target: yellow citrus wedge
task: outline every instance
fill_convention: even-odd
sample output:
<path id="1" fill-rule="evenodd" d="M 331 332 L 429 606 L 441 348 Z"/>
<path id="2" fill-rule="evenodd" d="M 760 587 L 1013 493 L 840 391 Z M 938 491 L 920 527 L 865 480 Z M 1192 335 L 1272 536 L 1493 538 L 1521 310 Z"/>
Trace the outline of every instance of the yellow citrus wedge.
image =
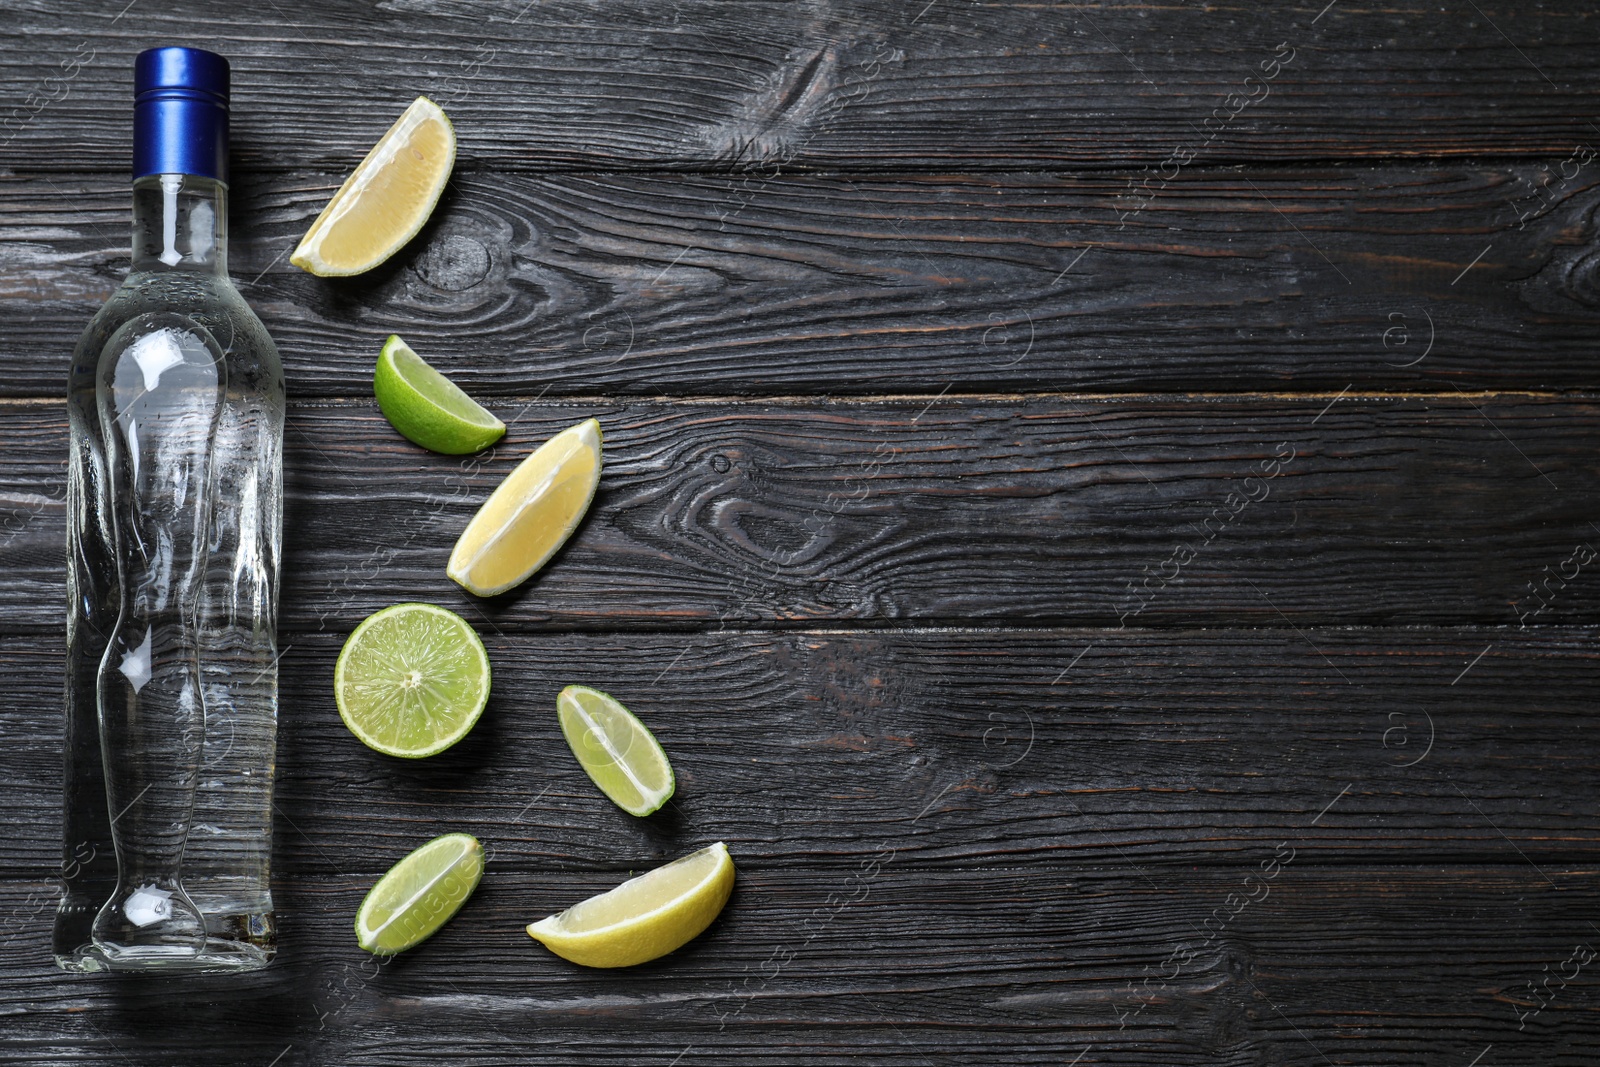
<path id="1" fill-rule="evenodd" d="M 315 275 L 328 277 L 357 275 L 384 262 L 415 236 L 429 218 L 451 174 L 456 153 L 455 133 L 445 113 L 427 97 L 418 97 L 369 152 L 322 211 L 290 257 L 291 263 Z"/>
<path id="2" fill-rule="evenodd" d="M 510 473 L 479 510 L 458 539 L 447 565 L 447 576 L 477 596 L 492 596 L 510 589 L 533 575 L 563 544 L 578 525 L 594 497 L 602 466 L 602 435 L 598 421 L 591 418 L 552 437 Z"/>
<path id="3" fill-rule="evenodd" d="M 735 868 L 724 844 L 718 842 L 528 926 L 527 933 L 559 956 L 581 965 L 600 968 L 631 966 L 653 960 L 674 951 L 704 931 L 724 908 L 734 884 Z"/>

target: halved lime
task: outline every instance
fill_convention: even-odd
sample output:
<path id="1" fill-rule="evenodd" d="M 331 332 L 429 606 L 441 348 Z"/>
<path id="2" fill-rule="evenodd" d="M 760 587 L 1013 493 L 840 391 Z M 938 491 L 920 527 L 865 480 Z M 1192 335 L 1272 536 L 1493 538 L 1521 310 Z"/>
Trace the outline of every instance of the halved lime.
<path id="1" fill-rule="evenodd" d="M 590 967 L 624 967 L 646 962 L 674 951 L 705 930 L 725 906 L 735 881 L 735 868 L 724 843 L 718 842 L 528 926 L 526 932 L 562 958 Z"/>
<path id="2" fill-rule="evenodd" d="M 465 833 L 452 833 L 432 840 L 396 863 L 366 895 L 356 915 L 355 930 L 360 947 L 375 954 L 388 955 L 407 950 L 436 933 L 457 912 L 478 885 L 484 869 L 484 850 L 479 840 Z"/>
<path id="3" fill-rule="evenodd" d="M 557 702 L 558 716 L 566 740 L 584 770 L 605 795 L 630 814 L 643 817 L 659 809 L 674 794 L 675 779 L 669 760 L 649 729 L 619 702 L 604 692 L 580 685 L 569 685 L 559 693 Z"/>
<path id="4" fill-rule="evenodd" d="M 398 335 L 390 335 L 383 347 L 374 372 L 374 392 L 380 408 L 393 427 L 414 443 L 436 452 L 454 455 L 474 453 L 487 447 L 505 435 L 505 423 L 474 401 L 456 385 L 416 354 Z"/>
<path id="5" fill-rule="evenodd" d="M 465 736 L 480 717 L 490 692 L 490 665 L 482 642 L 467 621 L 448 610 L 426 603 L 404 603 L 384 609 L 366 618 L 347 639 L 335 666 L 334 686 L 337 706 L 344 723 L 366 745 L 385 754 L 408 758 L 421 758 L 445 750 Z"/>

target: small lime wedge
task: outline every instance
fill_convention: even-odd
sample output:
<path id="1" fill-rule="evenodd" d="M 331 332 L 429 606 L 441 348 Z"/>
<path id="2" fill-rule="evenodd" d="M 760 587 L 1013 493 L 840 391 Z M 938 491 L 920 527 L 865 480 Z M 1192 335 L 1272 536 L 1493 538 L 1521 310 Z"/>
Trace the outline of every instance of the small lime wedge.
<path id="1" fill-rule="evenodd" d="M 358 910 L 354 924 L 359 947 L 375 954 L 389 955 L 408 950 L 434 934 L 455 915 L 480 882 L 484 866 L 484 851 L 480 842 L 469 834 L 453 833 L 432 840 L 396 863 L 369 891 Z"/>
<path id="2" fill-rule="evenodd" d="M 620 967 L 636 965 L 670 953 L 702 933 L 720 913 L 730 897 L 736 871 L 724 843 L 718 842 L 528 926 L 526 932 L 562 958 L 589 967 Z"/>
<path id="3" fill-rule="evenodd" d="M 365 619 L 346 641 L 336 663 L 334 681 L 336 703 L 343 722 L 365 745 L 385 754 L 408 758 L 427 757 L 449 748 L 468 733 L 481 715 L 490 693 L 490 666 L 482 641 L 467 622 L 452 612 L 430 604 L 404 603 L 381 610 Z"/>
<path id="4" fill-rule="evenodd" d="M 374 392 L 380 408 L 395 429 L 414 443 L 436 452 L 454 455 L 474 453 L 487 447 L 505 435 L 505 424 L 473 400 L 455 384 L 421 358 L 398 335 L 390 335 L 383 347 L 374 372 Z"/>
<path id="5" fill-rule="evenodd" d="M 584 770 L 605 795 L 631 815 L 644 816 L 655 812 L 674 794 L 675 779 L 669 760 L 649 729 L 620 703 L 603 691 L 572 684 L 561 691 L 557 701 L 558 717 L 566 740 Z"/>
<path id="6" fill-rule="evenodd" d="M 447 563 L 447 576 L 477 596 L 492 596 L 513 588 L 531 576 L 557 551 L 578 526 L 594 497 L 602 468 L 602 435 L 598 421 L 591 418 L 556 435 L 526 458 L 506 476 L 462 532 Z"/>

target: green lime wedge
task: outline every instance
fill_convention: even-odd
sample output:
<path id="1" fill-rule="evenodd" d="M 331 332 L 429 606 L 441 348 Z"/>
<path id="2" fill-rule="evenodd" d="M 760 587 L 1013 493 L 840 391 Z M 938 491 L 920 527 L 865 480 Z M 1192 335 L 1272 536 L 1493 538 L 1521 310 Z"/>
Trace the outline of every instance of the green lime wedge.
<path id="1" fill-rule="evenodd" d="M 606 796 L 630 814 L 643 817 L 659 809 L 673 794 L 676 782 L 669 760 L 649 729 L 613 697 L 592 688 L 571 684 L 558 695 L 558 715 L 565 739 L 585 771 Z"/>
<path id="2" fill-rule="evenodd" d="M 484 866 L 484 851 L 480 842 L 469 834 L 453 833 L 431 840 L 395 864 L 369 891 L 358 910 L 354 925 L 359 947 L 374 954 L 390 955 L 410 949 L 435 933 L 456 914 L 480 882 Z"/>
<path id="3" fill-rule="evenodd" d="M 409 440 L 432 451 L 454 455 L 474 453 L 487 447 L 505 435 L 503 422 L 470 398 L 466 393 L 417 355 L 398 335 L 390 335 L 383 347 L 374 372 L 374 390 L 380 409 L 395 428 Z"/>
<path id="4" fill-rule="evenodd" d="M 384 754 L 417 759 L 443 751 L 466 736 L 481 715 L 490 693 L 490 665 L 482 642 L 467 621 L 448 610 L 426 603 L 404 603 L 384 609 L 366 618 L 348 638 L 336 662 L 334 684 L 337 709 L 348 728 L 366 745 Z"/>

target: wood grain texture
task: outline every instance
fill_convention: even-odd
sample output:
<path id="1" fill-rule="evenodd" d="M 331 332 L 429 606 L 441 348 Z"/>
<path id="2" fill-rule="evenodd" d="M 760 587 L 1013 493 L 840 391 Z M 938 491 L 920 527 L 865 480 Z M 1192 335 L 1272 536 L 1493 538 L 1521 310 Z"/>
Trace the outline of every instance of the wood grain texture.
<path id="1" fill-rule="evenodd" d="M 0 1063 L 238 1067 L 762 1064 L 1587 1067 L 1600 1055 L 1600 812 L 1593 714 L 1600 640 L 1600 414 L 1593 346 L 1600 321 L 1598 3 L 1055 4 L 904 0 L 499 0 L 217 4 L 11 0 L 0 13 L 0 770 L 9 833 L 0 853 Z M 46 949 L 60 851 L 64 366 L 83 324 L 126 271 L 130 60 L 143 46 L 201 41 L 234 60 L 233 274 L 284 350 L 291 388 L 276 863 L 282 954 L 260 975 L 146 982 L 58 975 Z M 341 639 L 368 612 L 406 598 L 462 610 L 485 636 L 496 674 L 489 712 L 462 745 L 415 765 L 370 753 L 338 723 L 329 686 Z M 445 105 L 462 134 L 459 167 L 433 221 L 402 256 L 362 279 L 324 283 L 286 265 L 287 251 L 366 147 L 418 92 Z M 607 471 L 593 513 L 547 573 L 516 595 L 476 602 L 443 578 L 443 556 L 478 502 L 534 443 L 590 414 L 606 425 Z M 617 974 L 571 968 L 527 940 L 522 924 L 717 838 L 728 841 L 742 872 L 732 906 L 706 936 L 665 961 Z M 450 829 L 479 834 L 492 855 L 482 890 L 436 940 L 381 968 L 354 948 L 349 919 L 373 879 L 417 843 Z M 584 778 L 558 735 L 552 698 L 569 681 L 617 692 L 657 731 L 680 776 L 674 803 L 646 821 L 620 814 Z M 428 456 L 399 439 L 370 403 L 370 366 L 386 334 L 397 331 L 512 424 L 506 444 L 476 460 Z"/>
<path id="2" fill-rule="evenodd" d="M 369 402 L 298 404 L 289 414 L 283 628 L 337 630 L 398 599 L 436 600 L 505 631 L 863 623 L 1084 622 L 1111 625 L 1481 622 L 1510 627 L 1595 619 L 1600 603 L 1592 546 L 1600 542 L 1590 503 L 1600 485 L 1600 410 L 1589 400 L 1455 394 L 1414 397 L 1192 398 L 960 398 L 826 402 L 507 401 L 494 406 L 513 428 L 495 452 L 465 459 L 430 455 L 400 438 Z M 536 443 L 593 414 L 606 432 L 606 471 L 590 515 L 557 560 L 531 583 L 491 601 L 468 597 L 444 576 L 443 563 L 460 531 L 488 493 Z M 13 631 L 56 630 L 62 621 L 65 425 L 59 402 L 0 403 L 4 540 L 0 540 L 0 626 Z"/>
<path id="3" fill-rule="evenodd" d="M 53 892 L 47 882 L 0 883 L 10 937 L 0 948 L 0 993 L 8 1007 L 0 1064 L 119 1062 L 132 1064 L 213 1063 L 230 1043 L 251 1052 L 241 1063 L 286 1065 L 489 1063 L 572 1064 L 1015 1063 L 1151 1064 L 1380 1063 L 1409 1067 L 1468 1062 L 1491 1043 L 1504 1062 L 1583 1067 L 1600 1050 L 1593 962 L 1537 1013 L 1534 990 L 1581 946 L 1600 942 L 1590 920 L 1600 895 L 1596 871 L 1565 872 L 1554 889 L 1526 864 L 1434 870 L 1314 866 L 1311 848 L 1284 846 L 1290 862 L 1268 880 L 1261 869 L 1141 871 L 1124 865 L 1006 868 L 934 872 L 883 865 L 867 874 L 848 866 L 776 871 L 746 862 L 728 912 L 699 940 L 668 959 L 624 972 L 591 972 L 556 959 L 523 935 L 522 924 L 608 883 L 607 875 L 505 872 L 491 859 L 482 885 L 457 918 L 429 943 L 382 967 L 355 948 L 348 921 L 367 885 L 362 878 L 300 877 L 282 896 L 295 917 L 273 969 L 241 978 L 134 982 L 55 974 L 46 969 L 47 928 L 37 909 Z M 1219 922 L 1246 883 L 1259 899 Z"/>
<path id="4" fill-rule="evenodd" d="M 287 254 L 341 178 L 332 173 L 240 174 L 233 203 L 232 273 L 282 349 L 292 390 L 301 397 L 366 395 L 381 338 L 397 331 L 465 386 L 483 395 L 844 394 L 1057 390 L 1080 392 L 1398 389 L 1596 389 L 1600 374 L 1589 355 L 1600 320 L 1600 256 L 1594 249 L 1598 162 L 1562 180 L 1560 159 L 1546 173 L 1531 165 L 1185 171 L 1170 183 L 1150 174 L 783 177 L 458 175 L 432 224 L 396 260 L 362 279 L 320 281 L 288 265 Z M 0 182 L 0 354 L 10 365 L 0 396 L 59 395 L 76 336 L 126 272 L 128 195 L 121 176 L 78 175 Z"/>
<path id="5" fill-rule="evenodd" d="M 352 166 L 413 96 L 426 92 L 447 106 L 463 132 L 463 167 L 505 169 L 788 166 L 999 167 L 1156 163 L 1181 150 L 1215 161 L 1562 153 L 1596 137 L 1592 53 L 1600 40 L 1595 4 L 1484 3 L 1457 13 L 1418 1 L 1375 6 L 1150 5 L 1131 0 L 1095 5 L 827 0 L 788 3 L 679 0 L 674 3 L 499 0 L 492 4 L 330 2 L 223 9 L 198 0 L 117 10 L 85 0 L 15 3 L 8 30 L 28 47 L 8 49 L 0 66 L 0 125 L 10 165 L 34 171 L 92 164 L 110 171 L 126 166 L 129 68 L 137 50 L 176 39 L 206 41 L 234 63 L 234 153 L 244 167 Z"/>
<path id="6" fill-rule="evenodd" d="M 1388 630 L 991 631 L 520 635 L 481 627 L 494 668 L 494 693 L 482 723 L 456 748 L 423 762 L 398 761 L 363 748 L 343 727 L 332 701 L 332 670 L 344 633 L 283 635 L 277 872 L 291 883 L 308 873 L 378 874 L 415 845 L 450 830 L 467 830 L 493 846 L 497 867 L 524 872 L 643 869 L 717 839 L 761 868 L 813 869 L 856 865 L 888 847 L 901 865 L 953 870 L 1045 864 L 1238 865 L 1287 838 L 1304 844 L 1316 863 L 1519 862 L 1590 865 L 1600 844 L 1600 810 L 1589 787 L 1600 764 L 1592 744 L 1595 628 Z M 60 641 L 38 635 L 0 643 L 9 802 L 16 815 L 0 871 L 39 878 L 59 863 Z M 650 725 L 675 764 L 679 792 L 661 814 L 641 821 L 622 813 L 594 789 L 564 745 L 553 710 L 556 692 L 574 682 L 613 692 Z"/>

